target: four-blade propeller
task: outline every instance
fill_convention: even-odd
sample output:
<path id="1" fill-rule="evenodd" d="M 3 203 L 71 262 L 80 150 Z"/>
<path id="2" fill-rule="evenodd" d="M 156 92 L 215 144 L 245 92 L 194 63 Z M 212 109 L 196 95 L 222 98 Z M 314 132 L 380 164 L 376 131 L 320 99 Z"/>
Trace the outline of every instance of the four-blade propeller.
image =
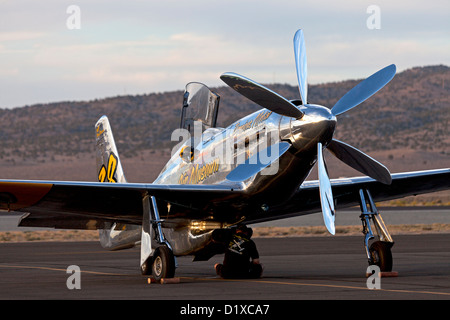
<path id="1" fill-rule="evenodd" d="M 233 73 L 226 73 L 221 76 L 222 80 L 235 90 L 249 99 L 263 107 L 281 115 L 301 120 L 308 108 L 307 59 L 303 32 L 300 28 L 294 36 L 294 52 L 296 67 L 299 91 L 302 102 L 302 106 L 297 106 L 285 98 L 260 84 L 243 76 Z M 335 234 L 335 215 L 334 202 L 330 180 L 327 171 L 322 151 L 325 147 L 338 159 L 360 172 L 382 183 L 391 184 L 391 176 L 387 168 L 380 163 L 359 150 L 338 140 L 332 139 L 326 147 L 322 142 L 317 142 L 317 151 L 320 198 L 324 222 L 330 234 Z M 331 109 L 331 115 L 337 116 L 359 105 L 386 85 L 395 76 L 396 68 L 393 64 L 380 70 L 361 82 L 345 94 Z"/>

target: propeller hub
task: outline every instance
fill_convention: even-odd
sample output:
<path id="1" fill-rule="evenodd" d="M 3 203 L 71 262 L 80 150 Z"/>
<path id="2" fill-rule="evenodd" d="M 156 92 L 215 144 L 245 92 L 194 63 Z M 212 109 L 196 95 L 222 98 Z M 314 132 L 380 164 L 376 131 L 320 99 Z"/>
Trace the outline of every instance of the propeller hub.
<path id="1" fill-rule="evenodd" d="M 332 139 L 336 125 L 336 117 L 332 114 L 330 109 L 319 105 L 308 104 L 300 107 L 300 109 L 305 115 L 300 119 L 290 118 L 290 140 L 295 148 L 305 151 L 309 149 L 316 151 L 317 143 L 321 143 L 326 147 Z"/>

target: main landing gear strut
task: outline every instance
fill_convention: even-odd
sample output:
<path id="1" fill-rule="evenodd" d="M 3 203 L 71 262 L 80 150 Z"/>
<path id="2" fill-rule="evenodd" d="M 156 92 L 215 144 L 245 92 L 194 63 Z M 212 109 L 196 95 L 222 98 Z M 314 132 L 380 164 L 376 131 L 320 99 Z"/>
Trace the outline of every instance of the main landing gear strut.
<path id="1" fill-rule="evenodd" d="M 148 195 L 143 197 L 143 217 L 141 243 L 141 271 L 142 275 L 148 275 L 152 274 L 155 280 L 159 281 L 164 278 L 173 278 L 175 273 L 176 263 L 172 248 L 167 240 L 166 240 L 162 231 L 161 223 L 163 222 L 160 218 L 155 198 Z"/>
<path id="2" fill-rule="evenodd" d="M 371 196 L 369 190 L 359 189 L 361 213 L 360 217 L 362 222 L 364 238 L 364 244 L 369 264 L 370 265 L 375 265 L 379 267 L 381 272 L 388 272 L 392 271 L 393 260 L 391 250 L 394 242 L 380 214 L 379 213 Z M 378 240 L 374 242 L 369 246 L 369 241 L 374 239 L 373 228 L 375 230 Z"/>

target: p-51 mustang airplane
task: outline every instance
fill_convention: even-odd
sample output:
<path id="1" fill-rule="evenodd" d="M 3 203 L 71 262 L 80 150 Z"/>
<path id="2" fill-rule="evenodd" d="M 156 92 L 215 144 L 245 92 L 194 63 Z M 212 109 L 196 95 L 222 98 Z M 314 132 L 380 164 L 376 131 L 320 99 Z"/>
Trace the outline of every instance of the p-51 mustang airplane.
<path id="1" fill-rule="evenodd" d="M 142 274 L 152 274 L 157 279 L 174 277 L 177 256 L 193 255 L 195 260 L 206 260 L 224 251 L 214 240 L 219 239 L 234 226 L 315 213 L 322 211 L 325 224 L 330 233 L 334 234 L 335 209 L 360 205 L 366 255 L 370 264 L 377 264 L 384 272 L 392 269 L 392 238 L 375 206 L 374 202 L 448 189 L 450 185 L 450 169 L 391 174 L 385 166 L 353 147 L 333 138 L 338 116 L 363 102 L 387 84 L 395 75 L 396 65 L 387 66 L 361 82 L 340 99 L 331 109 L 310 103 L 307 94 L 307 69 L 304 36 L 301 29 L 294 35 L 294 52 L 301 100 L 288 100 L 260 84 L 235 73 L 225 73 L 220 77 L 226 84 L 264 108 L 237 121 L 226 128 L 216 128 L 219 97 L 202 84 L 192 83 L 187 85 L 182 108 L 181 132 L 187 133 L 156 180 L 151 184 L 127 183 L 108 119 L 104 116 L 95 124 L 96 134 L 98 182 L 29 181 L 0 180 L 0 208 L 25 212 L 20 221 L 19 226 L 50 227 L 68 229 L 99 229 L 99 238 L 103 247 L 114 250 L 128 248 L 140 243 L 141 249 L 140 265 Z M 342 179 L 329 179 L 323 157 L 323 149 L 328 149 L 335 157 L 367 176 Z M 318 167 L 318 181 L 305 181 L 317 161 Z M 375 238 L 374 232 L 379 239 L 370 245 L 369 241 Z"/>

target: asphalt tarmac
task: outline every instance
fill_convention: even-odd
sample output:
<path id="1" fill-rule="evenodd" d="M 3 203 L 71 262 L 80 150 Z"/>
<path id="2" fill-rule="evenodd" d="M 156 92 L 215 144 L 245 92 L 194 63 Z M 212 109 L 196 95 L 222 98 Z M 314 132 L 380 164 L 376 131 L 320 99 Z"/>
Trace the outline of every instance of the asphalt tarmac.
<path id="1" fill-rule="evenodd" d="M 176 275 L 181 281 L 176 284 L 148 283 L 148 277 L 141 275 L 139 269 L 139 247 L 120 251 L 104 251 L 97 242 L 50 242 L 0 243 L 0 300 L 39 299 L 96 299 L 118 299 L 177 300 L 177 304 L 170 311 L 175 314 L 182 314 L 185 303 L 190 302 L 190 307 L 207 305 L 209 301 L 216 300 L 216 311 L 225 312 L 225 304 L 232 305 L 230 301 L 240 301 L 238 305 L 255 305 L 255 301 L 262 301 L 266 304 L 292 300 L 353 300 L 357 299 L 372 300 L 419 300 L 450 299 L 450 234 L 427 234 L 423 235 L 394 235 L 395 244 L 392 250 L 394 258 L 393 270 L 398 272 L 398 277 L 377 278 L 379 289 L 368 289 L 366 274 L 368 264 L 364 252 L 362 236 L 274 238 L 255 238 L 264 268 L 263 278 L 255 280 L 224 280 L 215 275 L 213 265 L 222 261 L 224 255 L 219 255 L 206 262 L 192 262 L 190 257 L 179 257 Z M 80 268 L 80 273 L 67 272 L 68 267 L 74 265 Z M 227 307 L 229 312 L 239 312 L 238 307 Z M 68 289 L 78 283 L 80 288 Z"/>

